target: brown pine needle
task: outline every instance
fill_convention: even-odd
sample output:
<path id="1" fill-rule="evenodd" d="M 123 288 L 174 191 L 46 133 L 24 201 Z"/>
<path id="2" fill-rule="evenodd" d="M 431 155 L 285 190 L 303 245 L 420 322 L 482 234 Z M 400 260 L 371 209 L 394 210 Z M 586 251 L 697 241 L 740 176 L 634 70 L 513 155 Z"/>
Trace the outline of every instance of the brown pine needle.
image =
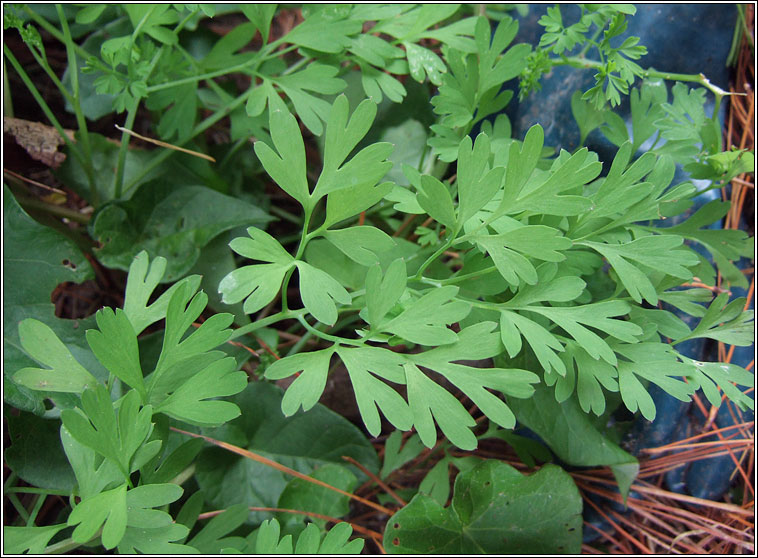
<path id="1" fill-rule="evenodd" d="M 55 188 L 34 180 L 23 176 L 19 174 L 4 168 L 3 170 L 4 174 L 7 174 L 13 177 L 28 183 L 59 194 L 66 195 L 65 191 Z"/>
<path id="2" fill-rule="evenodd" d="M 356 495 L 342 490 L 318 479 L 309 476 L 292 469 L 251 451 L 204 435 L 194 433 L 171 427 L 171 430 L 182 434 L 201 439 L 244 457 L 268 466 L 286 474 L 290 475 L 310 483 L 318 485 L 350 498 L 390 516 L 394 515 L 394 511 Z"/>
<path id="3" fill-rule="evenodd" d="M 349 456 L 342 456 L 342 459 L 351 463 L 357 467 L 373 481 L 384 490 L 390 496 L 402 506 L 406 506 L 408 504 L 400 497 L 385 483 L 376 475 L 364 467 L 361 463 Z"/>
<path id="4" fill-rule="evenodd" d="M 178 151 L 216 163 L 215 158 L 202 153 L 177 146 L 158 140 L 141 135 L 131 130 L 122 127 L 118 125 L 115 125 L 116 129 L 122 132 L 130 135 L 147 142 L 166 148 Z"/>

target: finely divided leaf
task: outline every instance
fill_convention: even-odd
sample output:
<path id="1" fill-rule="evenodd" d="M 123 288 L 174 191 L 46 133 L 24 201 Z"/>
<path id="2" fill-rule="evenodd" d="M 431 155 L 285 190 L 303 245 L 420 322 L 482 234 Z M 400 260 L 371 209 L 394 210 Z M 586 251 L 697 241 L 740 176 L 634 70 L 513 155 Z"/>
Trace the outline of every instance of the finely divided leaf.
<path id="1" fill-rule="evenodd" d="M 461 320 L 468 314 L 471 308 L 469 303 L 454 299 L 458 291 L 458 287 L 450 286 L 443 286 L 426 292 L 409 306 L 401 314 L 387 322 L 374 326 L 376 329 L 393 333 L 414 343 L 432 346 L 455 342 L 457 338 L 456 333 L 445 326 Z"/>
<path id="2" fill-rule="evenodd" d="M 29 318 L 19 323 L 19 334 L 21 345 L 27 354 L 35 360 L 50 368 L 24 368 L 16 372 L 13 377 L 14 381 L 30 389 L 37 390 L 76 393 L 80 393 L 88 387 L 92 387 L 98 384 L 97 380 L 75 359 L 68 349 L 48 326 L 37 320 Z"/>
<path id="3" fill-rule="evenodd" d="M 335 303 L 350 304 L 353 299 L 337 280 L 327 273 L 302 261 L 296 261 L 300 276 L 300 293 L 305 308 L 319 321 L 328 325 L 333 325 L 336 321 L 338 315 Z"/>
<path id="4" fill-rule="evenodd" d="M 266 369 L 265 377 L 274 380 L 286 378 L 294 374 L 299 374 L 292 384 L 288 387 L 282 400 L 282 411 L 285 416 L 291 416 L 302 406 L 303 411 L 309 411 L 318 401 L 325 388 L 329 369 L 329 362 L 336 347 L 332 347 L 327 349 L 292 355 L 276 361 Z"/>

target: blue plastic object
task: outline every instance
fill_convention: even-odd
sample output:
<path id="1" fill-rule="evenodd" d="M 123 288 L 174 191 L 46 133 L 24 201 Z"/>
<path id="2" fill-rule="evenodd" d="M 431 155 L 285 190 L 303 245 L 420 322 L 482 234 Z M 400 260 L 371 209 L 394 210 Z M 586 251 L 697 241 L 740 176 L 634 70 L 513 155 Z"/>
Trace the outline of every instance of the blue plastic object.
<path id="1" fill-rule="evenodd" d="M 736 6 L 724 4 L 637 4 L 637 14 L 627 18 L 629 25 L 626 34 L 640 37 L 640 44 L 647 46 L 648 54 L 637 62 L 643 67 L 686 74 L 704 73 L 715 85 L 727 90 L 729 71 L 725 64 L 737 15 Z M 569 67 L 558 67 L 542 78 L 542 89 L 521 102 L 514 98 L 505 111 L 512 123 L 514 137 L 521 139 L 532 124 L 540 123 L 545 131 L 545 144 L 572 151 L 579 146 L 579 130 L 571 111 L 571 95 L 578 90 L 587 91 L 594 83 L 593 71 L 582 72 Z M 703 424 L 702 413 L 691 403 L 681 402 L 651 384 L 650 391 L 657 407 L 657 417 L 652 423 L 642 418 L 637 420 L 625 444 L 628 451 L 639 455 L 644 448 L 660 446 L 692 435 L 695 427 Z M 688 493 L 699 498 L 719 499 L 729 487 L 731 475 L 735 468 L 732 457 L 728 456 L 695 461 L 666 474 L 665 479 L 669 490 Z M 544 28 L 537 23 L 548 7 L 531 5 L 529 15 L 519 19 L 520 29 L 515 41 L 536 44 Z M 677 349 L 687 356 L 700 360 L 713 360 L 713 344 L 701 339 L 678 344 Z M 584 144 L 606 161 L 611 161 L 617 148 L 596 130 L 590 134 Z M 735 348 L 732 362 L 745 368 L 753 357 L 753 347 Z M 732 403 L 722 404 L 715 423 L 721 427 L 733 424 Z M 560 5 L 564 22 L 569 25 L 578 19 L 580 9 L 575 5 Z M 603 531 L 608 524 L 588 506 L 585 512 L 585 520 Z M 689 213 L 718 196 L 717 192 L 712 191 L 695 199 L 696 205 Z M 629 123 L 629 104 L 626 96 L 616 111 Z M 600 536 L 595 529 L 585 528 L 585 542 L 596 539 Z M 676 181 L 683 182 L 689 177 L 679 169 Z M 752 412 L 742 415 L 743 420 L 752 420 Z M 678 312 L 680 318 L 687 321 L 693 318 Z M 746 295 L 732 288 L 734 297 Z"/>

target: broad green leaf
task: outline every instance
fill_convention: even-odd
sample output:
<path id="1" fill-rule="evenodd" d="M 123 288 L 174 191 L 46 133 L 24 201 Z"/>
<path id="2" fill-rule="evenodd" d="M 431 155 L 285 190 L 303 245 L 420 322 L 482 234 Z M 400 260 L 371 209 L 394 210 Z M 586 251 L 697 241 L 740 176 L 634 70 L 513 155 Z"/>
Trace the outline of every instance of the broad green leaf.
<path id="1" fill-rule="evenodd" d="M 423 83 L 427 75 L 432 84 L 439 86 L 442 82 L 442 75 L 447 72 L 447 68 L 443 61 L 432 51 L 411 42 L 404 42 L 402 43 L 405 48 L 410 74 L 413 79 L 421 83 Z"/>
<path id="2" fill-rule="evenodd" d="M 96 252 L 98 259 L 105 265 L 125 270 L 129 269 L 136 255 L 144 249 L 154 258 L 161 255 L 167 262 L 162 281 L 174 281 L 185 275 L 197 261 L 201 249 L 220 233 L 235 227 L 256 224 L 261 225 L 272 219 L 260 209 L 244 201 L 220 193 L 206 186 L 190 185 L 179 185 L 168 179 L 146 184 L 138 190 L 130 200 L 112 202 L 100 208 L 90 225 L 93 236 L 103 245 Z"/>
<path id="3" fill-rule="evenodd" d="M 201 292 L 194 294 L 188 285 L 184 285 L 173 294 L 168 305 L 162 349 L 155 370 L 148 379 L 147 386 L 152 403 L 158 404 L 167 391 L 171 391 L 179 385 L 172 377 L 177 376 L 183 380 L 187 380 L 187 374 L 175 365 L 181 362 L 186 367 L 195 359 L 203 358 L 214 349 L 227 341 L 231 332 L 227 327 L 231 324 L 233 317 L 229 314 L 216 314 L 206 320 L 188 336 L 184 336 L 203 311 L 207 303 L 207 295 Z M 224 353 L 214 352 L 213 357 L 219 358 Z"/>
<path id="4" fill-rule="evenodd" d="M 48 368 L 24 368 L 16 372 L 13 376 L 14 381 L 28 389 L 46 391 L 77 393 L 81 393 L 88 387 L 99 385 L 97 379 L 84 368 L 74 357 L 68 349 L 48 326 L 37 320 L 29 318 L 18 324 L 20 343 L 25 352 L 35 360 Z"/>
<path id="5" fill-rule="evenodd" d="M 338 316 L 336 303 L 345 304 L 351 304 L 352 298 L 349 293 L 329 274 L 304 262 L 296 261 L 300 276 L 300 292 L 303 303 L 308 312 L 318 321 L 328 325 L 333 325 L 336 321 Z"/>
<path id="6" fill-rule="evenodd" d="M 33 366 L 34 362 L 25 353 L 19 342 L 18 325 L 25 319 L 34 318 L 48 324 L 74 355 L 76 359 L 97 376 L 100 371 L 89 366 L 90 362 L 99 366 L 88 349 L 84 337 L 85 323 L 55 318 L 55 306 L 51 301 L 51 294 L 57 285 L 66 282 L 80 283 L 93 277 L 92 269 L 89 263 L 76 245 L 59 233 L 38 223 L 22 210 L 7 187 L 3 188 L 3 353 L 4 401 L 17 408 L 40 414 L 45 412 L 44 393 L 21 386 L 10 380 L 13 373 L 25 367 Z"/>
<path id="7" fill-rule="evenodd" d="M 497 325 L 493 322 L 481 322 L 463 329 L 459 334 L 457 342 L 414 355 L 408 358 L 419 365 L 437 372 L 445 377 L 468 396 L 489 419 L 505 428 L 513 428 L 515 424 L 515 417 L 503 400 L 486 389 L 491 389 L 516 397 L 528 397 L 535 391 L 530 384 L 539 382 L 539 377 L 531 372 L 519 369 L 479 368 L 452 362 L 459 360 L 480 360 L 493 357 L 501 352 L 500 337 L 494 330 Z M 456 407 L 464 408 L 458 403 Z"/>
<path id="8" fill-rule="evenodd" d="M 372 326 L 377 330 L 388 331 L 414 343 L 436 346 L 457 341 L 457 334 L 446 326 L 458 322 L 467 316 L 471 308 L 470 304 L 464 301 L 454 300 L 459 288 L 452 286 L 444 286 L 427 291 L 418 299 L 413 302 L 398 316 L 379 325 Z"/>
<path id="9" fill-rule="evenodd" d="M 297 26 L 285 36 L 285 41 L 303 47 L 325 53 L 338 53 L 351 45 L 351 35 L 358 35 L 361 31 L 362 25 L 361 21 L 339 17 L 333 18 L 323 10 L 310 15 L 301 24 Z"/>
<path id="10" fill-rule="evenodd" d="M 102 459 L 94 450 L 79 442 L 69 433 L 65 426 L 60 427 L 60 438 L 67 457 L 76 477 L 77 487 L 75 493 L 85 499 L 100 493 L 107 488 L 117 486 L 124 482 L 124 474 L 120 471 L 116 462 L 108 459 Z"/>
<path id="11" fill-rule="evenodd" d="M 295 354 L 278 360 L 266 369 L 265 377 L 274 380 L 286 378 L 294 374 L 299 374 L 292 384 L 288 387 L 282 400 L 282 411 L 286 417 L 296 413 L 301 406 L 304 411 L 308 411 L 317 403 L 325 388 L 329 369 L 329 363 L 335 347 L 322 350 Z"/>
<path id="12" fill-rule="evenodd" d="M 137 390 L 144 403 L 147 399 L 142 370 L 140 364 L 137 337 L 127 316 L 123 310 L 117 308 L 115 312 L 110 308 L 102 308 L 96 315 L 96 319 L 99 330 L 88 330 L 87 335 L 87 340 L 93 352 L 100 362 L 113 374 L 127 385 Z"/>
<path id="13" fill-rule="evenodd" d="M 287 484 L 279 498 L 277 507 L 284 509 L 293 509 L 316 513 L 332 517 L 344 517 L 350 512 L 350 499 L 346 496 L 323 487 L 301 479 L 294 478 Z M 357 478 L 350 470 L 343 466 L 329 463 L 314 470 L 309 476 L 349 493 L 353 492 L 357 486 Z M 283 524 L 301 522 L 304 518 L 281 513 L 279 517 Z M 314 522 L 323 528 L 327 522 L 314 517 Z"/>
<path id="14" fill-rule="evenodd" d="M 511 404 L 519 422 L 537 434 L 558 457 L 570 465 L 588 467 L 603 465 L 615 466 L 638 465 L 635 458 L 615 444 L 596 428 L 588 414 L 581 409 L 575 398 L 570 398 L 560 403 L 556 401 L 551 389 L 545 386 L 537 386 L 534 395 L 528 399 L 511 400 Z M 622 476 L 618 479 L 624 498 L 628 492 L 631 481 L 624 469 L 618 471 Z"/>
<path id="15" fill-rule="evenodd" d="M 626 315 L 630 309 L 629 305 L 622 301 L 606 301 L 587 305 L 563 307 L 545 307 L 531 306 L 524 309 L 543 315 L 561 327 L 583 347 L 592 358 L 596 359 L 601 358 L 611 364 L 616 364 L 616 358 L 613 352 L 606 342 L 601 337 L 584 326 L 589 326 L 629 343 L 635 343 L 642 333 L 642 329 L 634 323 L 612 317 Z"/>
<path id="16" fill-rule="evenodd" d="M 57 490 L 73 490 L 76 481 L 71 467 L 63 450 L 60 437 L 60 420 L 42 418 L 30 413 L 20 412 L 17 416 L 13 413 L 6 413 L 4 417 L 8 430 L 7 438 L 11 444 L 4 452 L 5 464 L 17 475 L 32 486 Z"/>
<path id="17" fill-rule="evenodd" d="M 165 506 L 179 499 L 184 491 L 178 484 L 167 483 L 165 484 L 144 484 L 129 490 L 126 495 L 127 513 L 127 524 L 132 527 L 145 528 L 156 528 L 168 526 L 173 522 L 172 517 L 164 511 L 153 509 Z"/>
<path id="18" fill-rule="evenodd" d="M 710 252 L 719 270 L 730 283 L 744 288 L 748 287 L 747 280 L 742 272 L 731 262 L 739 260 L 741 256 L 751 256 L 754 242 L 743 230 L 721 229 L 709 229 L 708 226 L 722 219 L 728 212 L 730 207 L 729 203 L 713 200 L 702 207 L 683 223 L 666 229 L 666 233 L 670 232 L 699 243 Z"/>
<path id="19" fill-rule="evenodd" d="M 3 526 L 3 552 L 7 554 L 42 554 L 51 540 L 58 532 L 67 527 L 67 524 L 52 525 L 40 527 L 35 526 L 23 527 Z"/>
<path id="20" fill-rule="evenodd" d="M 302 473 L 309 474 L 318 467 L 328 463 L 345 465 L 342 455 L 351 456 L 371 471 L 376 472 L 379 466 L 375 451 L 362 431 L 342 417 L 317 404 L 309 411 L 285 418 L 281 412 L 282 390 L 266 382 L 253 382 L 242 392 L 230 399 L 243 411 L 240 416 L 221 428 L 207 432 L 211 436 L 239 445 Z M 218 448 L 207 448 L 198 456 L 196 478 L 201 489 L 205 492 L 208 503 L 214 509 L 225 509 L 235 504 L 250 506 L 276 507 L 279 496 L 291 477 L 268 466 Z M 259 522 L 273 515 L 254 511 L 249 517 L 250 521 Z M 349 467 L 362 482 L 367 479 L 359 470 Z"/>
<path id="21" fill-rule="evenodd" d="M 127 503 L 126 499 L 127 485 L 124 484 L 116 488 L 101 493 L 81 501 L 70 514 L 67 521 L 68 525 L 77 525 L 73 532 L 72 537 L 74 541 L 82 543 L 87 542 L 96 535 L 102 526 L 101 541 L 103 546 L 109 550 L 118 545 L 125 533 L 127 524 Z"/>
<path id="22" fill-rule="evenodd" d="M 531 476 L 523 475 L 510 466 L 495 460 L 487 460 L 471 470 L 460 473 L 456 479 L 452 504 L 445 509 L 429 496 L 421 493 L 388 521 L 384 536 L 384 546 L 389 552 L 399 554 L 548 554 L 578 553 L 581 546 L 581 497 L 570 476 L 557 466 L 547 465 Z"/>
<path id="23" fill-rule="evenodd" d="M 367 430 L 376 437 L 381 431 L 381 423 L 377 407 L 392 425 L 401 430 L 409 430 L 413 423 L 413 417 L 406 401 L 398 392 L 377 377 L 399 384 L 405 383 L 405 376 L 402 366 L 404 362 L 403 357 L 387 349 L 376 347 L 365 346 L 357 348 L 338 347 L 337 352 L 348 370 L 359 411 Z"/>
<path id="24" fill-rule="evenodd" d="M 357 226 L 332 231 L 328 230 L 324 232 L 324 237 L 352 260 L 364 266 L 370 266 L 377 262 L 377 255 L 391 249 L 395 244 L 391 237 L 379 229 L 371 226 Z"/>
<path id="25" fill-rule="evenodd" d="M 745 298 L 738 298 L 729 302 L 729 293 L 721 293 L 712 302 L 696 327 L 687 335 L 676 340 L 676 344 L 688 339 L 701 338 L 709 338 L 729 344 L 741 346 L 750 346 L 754 341 L 754 324 L 753 320 L 754 314 L 752 310 L 744 310 L 745 304 Z"/>
<path id="26" fill-rule="evenodd" d="M 245 299 L 243 310 L 249 314 L 261 309 L 275 297 L 279 291 L 286 272 L 294 265 L 294 259 L 281 245 L 278 241 L 265 232 L 255 227 L 251 227 L 247 230 L 249 237 L 237 237 L 231 241 L 230 246 L 236 253 L 248 258 L 271 263 L 244 266 L 236 269 L 224 277 L 219 284 L 219 291 L 222 295 L 222 303 L 233 304 Z"/>

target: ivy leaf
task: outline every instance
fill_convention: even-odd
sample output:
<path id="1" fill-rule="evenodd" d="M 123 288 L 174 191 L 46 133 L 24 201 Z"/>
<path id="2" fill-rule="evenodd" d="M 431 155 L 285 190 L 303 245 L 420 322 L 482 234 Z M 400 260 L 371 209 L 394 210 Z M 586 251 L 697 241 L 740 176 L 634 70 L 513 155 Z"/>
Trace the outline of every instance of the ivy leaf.
<path id="1" fill-rule="evenodd" d="M 334 325 L 338 317 L 336 302 L 342 304 L 350 304 L 353 299 L 337 280 L 327 273 L 302 261 L 295 262 L 300 274 L 300 293 L 304 306 L 313 317 L 320 322 L 329 325 Z"/>
<path id="2" fill-rule="evenodd" d="M 95 536 L 98 531 L 102 526 L 101 543 L 108 550 L 118 545 L 125 533 L 127 524 L 127 485 L 123 484 L 118 487 L 101 493 L 81 501 L 70 514 L 67 521 L 68 525 L 77 525 L 72 534 L 73 540 L 80 543 L 86 543 Z"/>
<path id="3" fill-rule="evenodd" d="M 357 348 L 348 348 L 339 346 L 337 351 L 348 371 L 360 414 L 369 433 L 376 437 L 381 431 L 381 423 L 377 408 L 381 410 L 387 419 L 399 430 L 409 430 L 413 423 L 413 417 L 407 403 L 399 393 L 377 377 L 399 384 L 406 383 L 403 367 L 404 359 L 399 355 L 386 349 L 366 346 Z"/>
<path id="4" fill-rule="evenodd" d="M 335 347 L 322 350 L 295 354 L 276 361 L 266 369 L 265 377 L 274 380 L 284 379 L 298 373 L 298 377 L 287 389 L 282 400 L 282 411 L 285 416 L 291 416 L 302 406 L 303 411 L 308 411 L 317 403 L 325 388 L 329 369 L 329 363 Z"/>
<path id="5" fill-rule="evenodd" d="M 13 377 L 14 381 L 30 389 L 35 390 L 74 393 L 81 393 L 88 387 L 98 386 L 98 381 L 75 359 L 69 350 L 49 327 L 36 319 L 29 318 L 19 323 L 19 334 L 21 345 L 28 355 L 38 362 L 50 368 L 24 368 L 16 372 Z"/>
<path id="6" fill-rule="evenodd" d="M 445 509 L 427 494 L 419 494 L 388 521 L 384 536 L 384 545 L 391 553 L 406 554 L 478 554 L 497 553 L 520 554 L 547 554 L 578 553 L 581 546 L 581 497 L 570 476 L 559 467 L 548 464 L 532 475 L 523 475 L 510 466 L 496 460 L 487 460 L 456 477 L 452 504 Z"/>
<path id="7" fill-rule="evenodd" d="M 95 355 L 105 368 L 129 386 L 137 390 L 144 403 L 147 397 L 139 356 L 137 337 L 125 312 L 120 309 L 102 308 L 96 315 L 96 319 L 99 330 L 89 330 L 86 335 L 87 340 Z"/>

